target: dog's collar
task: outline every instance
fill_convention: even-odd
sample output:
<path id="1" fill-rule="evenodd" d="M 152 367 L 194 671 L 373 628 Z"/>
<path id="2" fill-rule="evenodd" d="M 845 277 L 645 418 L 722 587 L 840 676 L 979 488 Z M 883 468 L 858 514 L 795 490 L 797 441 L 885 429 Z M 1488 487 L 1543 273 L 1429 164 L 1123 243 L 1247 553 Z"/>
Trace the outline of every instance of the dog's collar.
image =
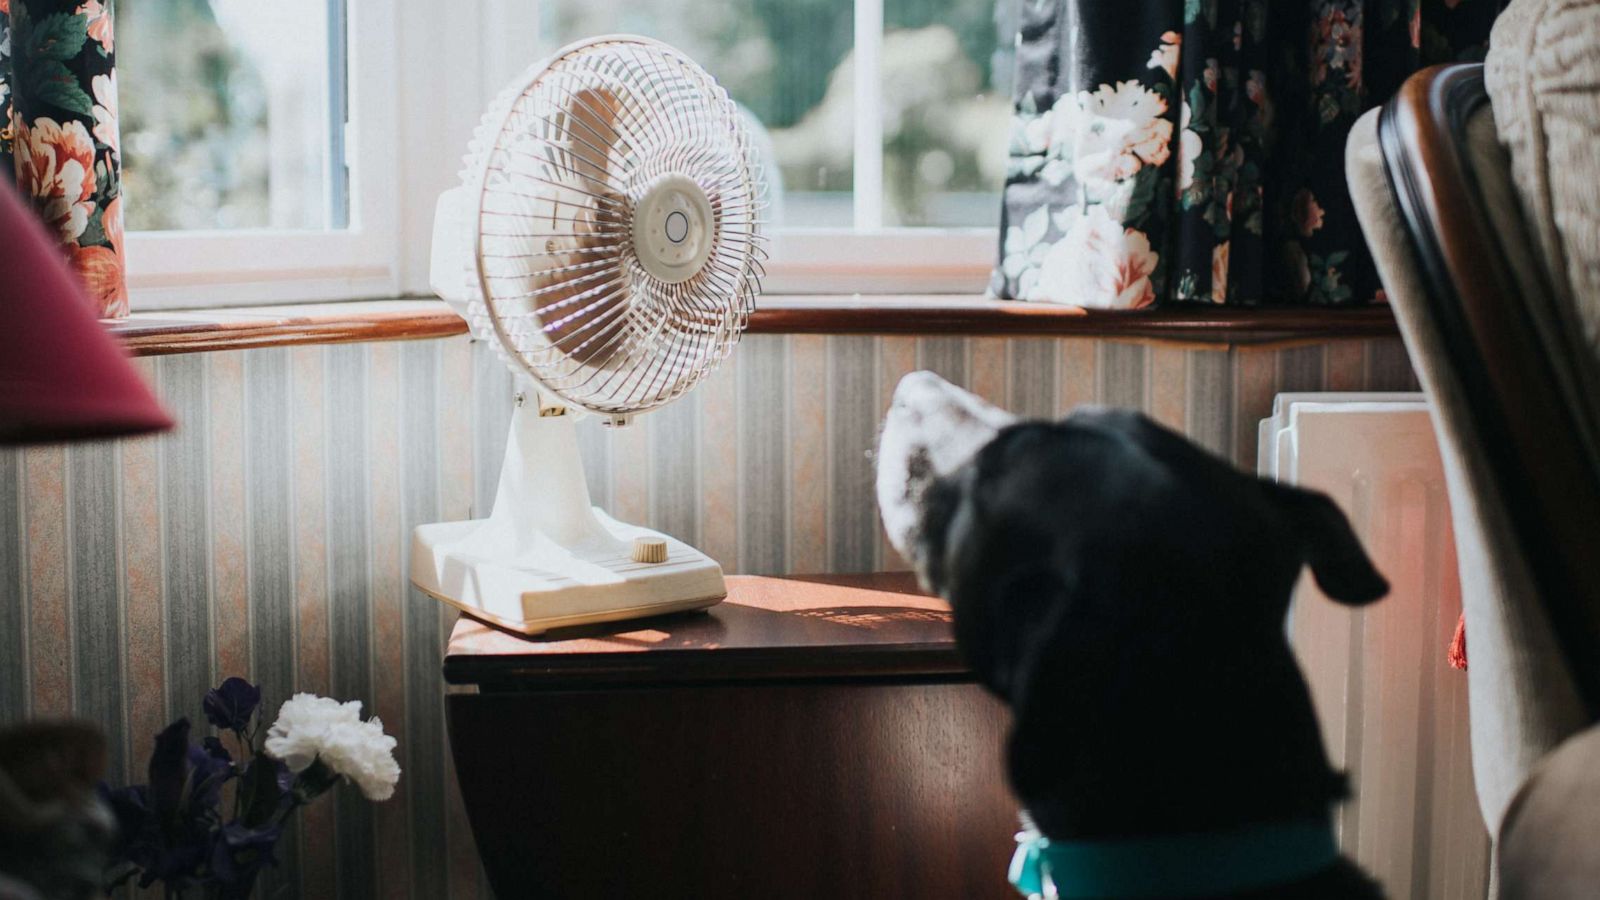
<path id="1" fill-rule="evenodd" d="M 1010 866 L 1010 880 L 1023 895 L 1034 898 L 1189 898 L 1223 896 L 1297 881 L 1333 864 L 1340 855 L 1329 822 L 1308 819 L 1255 825 L 1229 830 L 1117 840 L 1050 840 L 1031 828 L 1016 835 L 1019 845 Z"/>

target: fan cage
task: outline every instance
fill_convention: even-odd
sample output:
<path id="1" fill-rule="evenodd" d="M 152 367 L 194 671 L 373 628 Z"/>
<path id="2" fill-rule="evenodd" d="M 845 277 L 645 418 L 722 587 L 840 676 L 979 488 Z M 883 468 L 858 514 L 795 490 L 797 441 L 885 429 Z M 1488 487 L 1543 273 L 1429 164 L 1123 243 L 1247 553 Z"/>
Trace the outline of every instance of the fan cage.
<path id="1" fill-rule="evenodd" d="M 468 316 L 474 334 L 496 336 L 495 345 L 508 364 L 566 403 L 618 420 L 656 408 L 682 396 L 716 369 L 738 343 L 759 292 L 765 254 L 761 215 L 765 205 L 760 162 L 743 115 L 723 87 L 691 60 L 664 43 L 632 36 L 609 36 L 571 44 L 512 83 L 486 114 L 471 149 L 464 182 L 479 193 L 476 265 L 469 271 Z M 633 245 L 631 222 L 640 199 L 669 176 L 685 176 L 703 191 L 711 209 L 710 251 L 699 271 L 673 284 L 646 272 Z"/>

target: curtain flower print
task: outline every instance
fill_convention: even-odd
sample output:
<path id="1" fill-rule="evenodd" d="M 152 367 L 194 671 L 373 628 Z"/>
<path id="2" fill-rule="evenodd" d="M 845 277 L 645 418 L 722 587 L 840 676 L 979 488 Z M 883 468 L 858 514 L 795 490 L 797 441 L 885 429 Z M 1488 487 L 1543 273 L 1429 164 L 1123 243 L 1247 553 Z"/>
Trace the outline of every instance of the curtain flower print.
<path id="1" fill-rule="evenodd" d="M 115 317 L 127 314 L 120 193 L 120 154 L 112 5 L 98 0 L 0 0 L 0 167 L 55 234 L 72 265 L 87 286 L 98 316 Z"/>
<path id="2" fill-rule="evenodd" d="M 1381 301 L 1381 291 L 1344 186 L 1343 151 L 1348 130 L 1360 113 L 1390 97 L 1409 74 L 1431 63 L 1481 59 L 1491 24 L 1506 0 L 1134 0 L 1113 4 L 1089 0 L 1024 0 L 1017 58 L 1018 74 L 1003 211 L 1000 258 L 989 289 L 998 297 L 1120 309 L 1172 303 L 1349 305 Z"/>

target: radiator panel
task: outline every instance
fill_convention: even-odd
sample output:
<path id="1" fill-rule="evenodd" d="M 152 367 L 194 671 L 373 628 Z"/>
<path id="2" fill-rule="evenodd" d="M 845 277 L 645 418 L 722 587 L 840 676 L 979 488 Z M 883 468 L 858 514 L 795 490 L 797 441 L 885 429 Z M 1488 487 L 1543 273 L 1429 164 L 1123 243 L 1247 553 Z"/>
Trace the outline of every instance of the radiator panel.
<path id="1" fill-rule="evenodd" d="M 1419 898 L 1483 898 L 1488 884 L 1489 840 L 1478 809 L 1470 767 L 1466 675 L 1447 666 L 1445 652 L 1462 606 L 1445 480 L 1425 402 L 1420 394 L 1281 394 L 1272 417 L 1262 422 L 1260 466 L 1264 475 L 1326 492 L 1343 508 L 1377 566 L 1391 582 L 1391 595 L 1364 610 L 1351 610 L 1326 599 L 1305 574 L 1290 608 L 1289 636 L 1309 682 L 1330 755 L 1351 776 L 1353 796 L 1336 814 L 1341 848 L 1381 881 L 1391 896 Z"/>

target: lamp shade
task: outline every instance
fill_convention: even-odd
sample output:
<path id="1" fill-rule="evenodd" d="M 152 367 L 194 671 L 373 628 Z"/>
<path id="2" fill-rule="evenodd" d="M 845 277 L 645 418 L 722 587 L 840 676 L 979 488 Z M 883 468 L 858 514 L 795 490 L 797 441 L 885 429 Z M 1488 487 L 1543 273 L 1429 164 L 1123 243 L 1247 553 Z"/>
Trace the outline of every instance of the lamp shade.
<path id="1" fill-rule="evenodd" d="M 130 435 L 171 428 L 172 420 L 128 359 L 124 351 L 91 313 L 92 303 L 36 217 L 25 207 L 7 180 L 0 178 L 0 444 L 23 444 Z"/>

